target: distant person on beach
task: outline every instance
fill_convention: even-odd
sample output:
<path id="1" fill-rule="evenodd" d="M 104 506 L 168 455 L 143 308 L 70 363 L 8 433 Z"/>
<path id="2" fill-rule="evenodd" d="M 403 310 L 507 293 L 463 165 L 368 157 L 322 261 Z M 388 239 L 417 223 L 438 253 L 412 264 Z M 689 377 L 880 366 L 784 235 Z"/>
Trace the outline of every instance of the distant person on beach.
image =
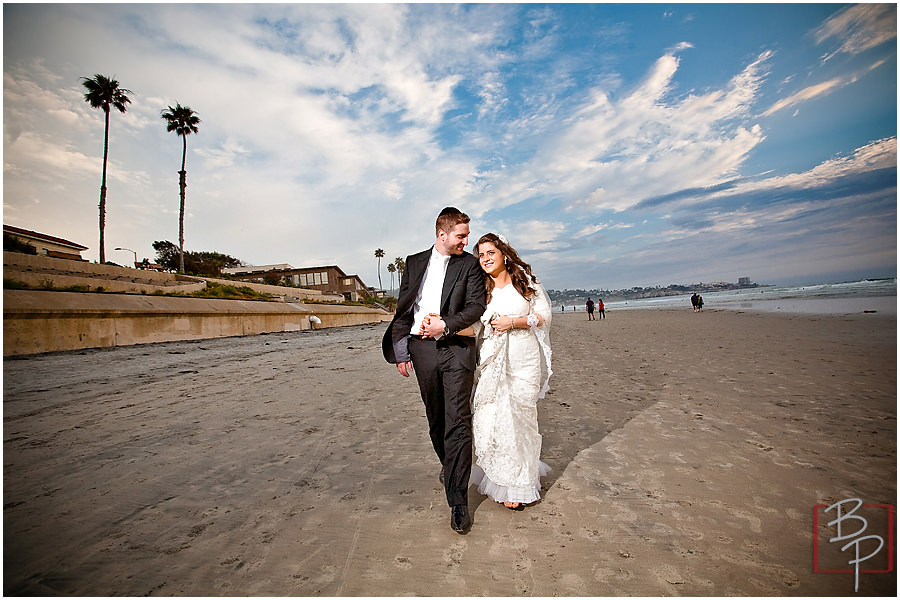
<path id="1" fill-rule="evenodd" d="M 476 373 L 473 423 L 475 459 L 471 481 L 481 493 L 515 511 L 540 499 L 541 479 L 551 468 L 540 460 L 541 443 L 537 415 L 537 402 L 549 391 L 548 381 L 552 371 L 549 332 L 551 320 L 550 299 L 532 271 L 503 236 L 489 232 L 480 238 L 475 249 L 485 276 L 488 304 L 484 315 L 475 327 L 479 346 L 479 363 Z"/>
<path id="2" fill-rule="evenodd" d="M 594 320 L 594 302 L 589 298 L 586 303 L 586 311 L 588 315 L 588 320 Z"/>
<path id="3" fill-rule="evenodd" d="M 697 310 L 698 312 L 702 312 L 703 308 L 703 304 L 704 304 L 702 296 L 698 294 L 697 297 Z"/>
<path id="4" fill-rule="evenodd" d="M 605 306 L 603 301 L 601 297 L 598 300 L 598 314 L 599 318 L 604 319 L 605 319 Z"/>
<path id="5" fill-rule="evenodd" d="M 691 297 L 691 302 L 693 311 L 696 312 L 698 309 L 698 301 L 699 297 L 697 293 L 695 291 Z"/>
<path id="6" fill-rule="evenodd" d="M 441 211 L 435 225 L 436 241 L 430 249 L 407 257 L 400 285 L 396 313 L 383 338 L 382 347 L 385 359 L 395 365 L 402 376 L 407 377 L 414 368 L 427 416 L 431 441 L 442 466 L 440 477 L 451 512 L 451 528 L 458 533 L 467 533 L 472 522 L 468 509 L 467 498 L 472 458 L 472 415 L 470 404 L 477 358 L 475 338 L 456 334 L 477 321 L 486 309 L 485 277 L 475 256 L 464 251 L 469 235 L 469 216 L 449 206 Z"/>

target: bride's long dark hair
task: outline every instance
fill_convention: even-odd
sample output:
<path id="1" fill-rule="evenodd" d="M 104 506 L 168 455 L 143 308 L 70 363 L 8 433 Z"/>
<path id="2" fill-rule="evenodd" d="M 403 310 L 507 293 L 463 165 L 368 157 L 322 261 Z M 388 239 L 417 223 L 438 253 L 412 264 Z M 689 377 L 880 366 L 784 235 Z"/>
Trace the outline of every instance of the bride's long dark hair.
<path id="1" fill-rule="evenodd" d="M 537 291 L 533 286 L 531 282 L 540 283 L 533 274 L 530 265 L 522 260 L 514 248 L 502 240 L 496 233 L 486 233 L 479 239 L 475 247 L 475 254 L 478 255 L 480 245 L 486 242 L 492 243 L 504 256 L 506 269 L 510 276 L 515 289 L 528 301 Z M 486 272 L 485 277 L 485 283 L 487 294 L 487 302 L 490 302 L 494 286 L 493 279 Z"/>

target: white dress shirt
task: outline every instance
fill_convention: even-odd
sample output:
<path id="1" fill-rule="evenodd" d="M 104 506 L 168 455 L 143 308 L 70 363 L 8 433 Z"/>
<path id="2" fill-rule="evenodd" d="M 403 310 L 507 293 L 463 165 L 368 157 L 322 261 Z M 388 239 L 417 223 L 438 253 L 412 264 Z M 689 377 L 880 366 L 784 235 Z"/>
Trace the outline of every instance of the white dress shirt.
<path id="1" fill-rule="evenodd" d="M 433 247 L 424 278 L 415 301 L 413 325 L 410 333 L 419 336 L 424 319 L 431 313 L 440 314 L 440 307 L 443 285 L 448 263 L 451 257 L 447 255 L 442 255 Z"/>

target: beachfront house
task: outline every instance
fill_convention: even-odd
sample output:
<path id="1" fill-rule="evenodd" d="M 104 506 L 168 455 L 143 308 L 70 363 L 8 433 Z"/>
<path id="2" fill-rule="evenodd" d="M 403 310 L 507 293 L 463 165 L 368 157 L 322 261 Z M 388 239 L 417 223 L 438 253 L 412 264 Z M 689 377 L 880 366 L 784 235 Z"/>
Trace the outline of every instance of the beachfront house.
<path id="1" fill-rule="evenodd" d="M 223 269 L 223 273 L 242 281 L 293 285 L 300 287 L 317 290 L 330 294 L 342 295 L 347 301 L 361 301 L 368 297 L 378 295 L 374 289 L 367 287 L 358 275 L 347 275 L 336 265 L 296 268 L 288 264 L 275 264 L 273 265 L 246 266 Z"/>
<path id="2" fill-rule="evenodd" d="M 50 257 L 81 261 L 87 260 L 81 257 L 81 252 L 89 248 L 65 239 L 4 224 L 3 229 L 4 235 L 10 235 L 34 247 L 38 255 Z"/>

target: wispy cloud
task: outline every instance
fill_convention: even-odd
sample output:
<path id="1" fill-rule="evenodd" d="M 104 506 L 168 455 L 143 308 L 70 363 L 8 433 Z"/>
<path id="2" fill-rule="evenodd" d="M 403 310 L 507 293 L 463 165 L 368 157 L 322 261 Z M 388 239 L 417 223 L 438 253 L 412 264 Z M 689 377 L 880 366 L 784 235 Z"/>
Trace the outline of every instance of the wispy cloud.
<path id="1" fill-rule="evenodd" d="M 734 175 L 748 154 L 765 136 L 756 124 L 747 124 L 758 88 L 766 73 L 766 64 L 772 55 L 766 51 L 721 88 L 681 98 L 671 96 L 673 80 L 681 61 L 675 53 L 668 53 L 660 57 L 637 87 L 621 96 L 601 87 L 588 91 L 584 102 L 569 115 L 550 120 L 532 159 L 516 168 L 496 173 L 491 185 L 492 195 L 481 209 L 498 208 L 538 196 L 565 198 L 568 207 L 586 210 L 625 210 L 648 198 L 678 187 L 714 185 Z"/>
<path id="2" fill-rule="evenodd" d="M 744 178 L 727 182 L 719 186 L 688 189 L 673 193 L 664 197 L 649 199 L 638 206 L 643 209 L 665 207 L 669 210 L 677 206 L 701 206 L 706 209 L 711 201 L 724 198 L 747 198 L 754 194 L 760 194 L 768 192 L 792 190 L 797 191 L 822 190 L 843 179 L 863 176 L 874 172 L 895 170 L 897 163 L 897 141 L 895 137 L 876 141 L 857 149 L 849 155 L 832 158 L 804 172 Z"/>
<path id="3" fill-rule="evenodd" d="M 804 102 L 829 93 L 846 85 L 851 82 L 842 78 L 834 78 L 827 81 L 804 88 L 785 98 L 779 100 L 763 113 L 763 116 L 770 116 L 783 109 L 798 105 Z"/>
<path id="4" fill-rule="evenodd" d="M 599 232 L 621 229 L 629 229 L 635 227 L 635 224 L 617 223 L 612 223 L 608 222 L 598 224 L 590 225 L 581 229 L 574 234 L 574 238 L 581 238 L 593 235 Z"/>
<path id="5" fill-rule="evenodd" d="M 786 108 L 797 107 L 805 102 L 829 95 L 840 89 L 844 88 L 858 82 L 860 78 L 874 71 L 886 63 L 887 59 L 879 59 L 858 73 L 850 73 L 808 86 L 776 102 L 761 115 L 770 116 Z"/>
<path id="6" fill-rule="evenodd" d="M 842 10 L 828 19 L 812 33 L 818 45 L 834 39 L 838 45 L 837 49 L 823 56 L 824 62 L 841 53 L 858 54 L 878 46 L 896 37 L 897 33 L 897 8 L 895 4 L 856 4 Z"/>
<path id="7" fill-rule="evenodd" d="M 758 181 L 750 182 L 736 186 L 735 191 L 746 192 L 790 186 L 800 189 L 809 189 L 826 185 L 840 178 L 884 170 L 897 169 L 897 141 L 896 136 L 873 142 L 855 150 L 852 154 L 828 160 L 805 172 L 772 177 Z"/>

